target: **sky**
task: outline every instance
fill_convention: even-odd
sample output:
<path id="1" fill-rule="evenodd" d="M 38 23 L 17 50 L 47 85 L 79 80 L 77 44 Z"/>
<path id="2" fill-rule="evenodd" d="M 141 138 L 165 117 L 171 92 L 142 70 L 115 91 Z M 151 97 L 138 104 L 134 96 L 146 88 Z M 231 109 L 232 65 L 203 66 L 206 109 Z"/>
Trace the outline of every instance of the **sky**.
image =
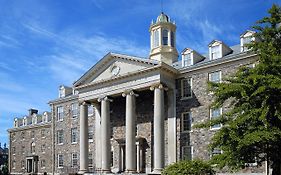
<path id="1" fill-rule="evenodd" d="M 58 97 L 58 87 L 63 84 L 69 86 L 106 54 L 112 52 L 144 57 L 148 57 L 150 44 L 148 31 L 152 20 L 155 20 L 162 10 L 177 24 L 177 48 L 179 53 L 186 47 L 191 48 L 204 55 L 208 50 L 208 45 L 213 39 L 223 40 L 229 47 L 240 43 L 239 36 L 246 30 L 251 28 L 257 20 L 268 15 L 267 10 L 275 3 L 281 5 L 281 0 L 163 0 L 163 9 L 160 0 L 63 0 L 0 0 L 0 143 L 8 142 L 8 136 L 7 129 L 13 127 L 13 118 L 27 115 L 29 108 L 39 109 L 39 113 L 50 110 L 48 102 Z"/>

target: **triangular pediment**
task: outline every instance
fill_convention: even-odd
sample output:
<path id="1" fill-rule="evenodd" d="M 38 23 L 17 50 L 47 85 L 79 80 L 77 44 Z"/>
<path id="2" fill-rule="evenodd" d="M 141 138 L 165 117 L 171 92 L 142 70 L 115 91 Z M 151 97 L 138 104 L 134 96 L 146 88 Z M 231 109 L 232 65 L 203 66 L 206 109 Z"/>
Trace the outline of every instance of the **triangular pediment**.
<path id="1" fill-rule="evenodd" d="M 134 73 L 157 65 L 158 63 L 157 61 L 153 60 L 124 55 L 118 54 L 109 53 L 98 62 L 88 71 L 78 80 L 74 83 L 74 86 L 78 86 L 86 84 L 99 82 L 124 76 L 131 74 L 129 73 Z"/>

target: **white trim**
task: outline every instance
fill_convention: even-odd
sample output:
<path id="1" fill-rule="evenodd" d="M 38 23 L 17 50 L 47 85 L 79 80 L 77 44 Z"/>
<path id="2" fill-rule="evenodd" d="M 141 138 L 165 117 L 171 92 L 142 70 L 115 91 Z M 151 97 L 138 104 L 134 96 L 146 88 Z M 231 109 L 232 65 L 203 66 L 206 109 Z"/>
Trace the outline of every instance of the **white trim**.
<path id="1" fill-rule="evenodd" d="M 218 108 L 210 108 L 209 113 L 209 119 L 211 120 L 213 118 L 212 115 L 212 110 L 215 109 L 220 109 L 220 117 L 222 114 L 222 107 Z M 222 126 L 222 124 L 220 124 L 220 127 L 213 128 L 213 126 L 210 126 L 210 130 L 219 130 Z"/>
<path id="2" fill-rule="evenodd" d="M 193 124 L 192 120 L 193 120 L 192 116 L 192 112 L 190 111 L 188 112 L 183 112 L 181 115 L 181 129 L 180 129 L 182 133 L 185 133 L 192 132 L 192 128 Z M 185 121 L 183 119 L 185 114 L 189 114 L 188 117 L 189 115 L 190 123 L 190 130 L 184 130 L 183 131 L 184 127 L 183 125 L 184 125 L 183 121 Z"/>
<path id="3" fill-rule="evenodd" d="M 181 160 L 185 160 L 184 157 L 185 153 L 184 155 L 184 149 L 186 148 L 190 148 L 190 154 L 191 152 L 190 156 L 190 160 L 193 160 L 193 152 L 194 150 L 192 145 L 184 145 L 186 146 L 182 146 L 181 149 Z"/>
<path id="4" fill-rule="evenodd" d="M 59 168 L 63 168 L 64 164 L 64 159 L 63 161 L 64 157 L 63 159 L 63 154 L 57 154 L 57 167 Z M 59 158 L 60 160 L 60 155 L 62 159 L 62 166 L 60 166 L 59 161 L 60 163 Z"/>
<path id="5" fill-rule="evenodd" d="M 193 82 L 192 84 L 193 78 L 191 77 L 186 77 L 182 79 L 181 80 L 181 100 L 189 99 L 193 97 L 193 92 L 192 94 L 193 91 L 192 90 Z M 187 81 L 190 80 L 190 96 L 183 96 L 184 94 L 184 90 L 183 81 Z"/>

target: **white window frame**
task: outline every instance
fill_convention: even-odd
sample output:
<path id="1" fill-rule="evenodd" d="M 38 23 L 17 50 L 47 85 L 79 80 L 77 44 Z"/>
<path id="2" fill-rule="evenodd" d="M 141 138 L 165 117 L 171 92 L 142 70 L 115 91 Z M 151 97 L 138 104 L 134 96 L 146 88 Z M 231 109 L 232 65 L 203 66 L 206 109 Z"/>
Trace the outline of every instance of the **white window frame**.
<path id="1" fill-rule="evenodd" d="M 224 152 L 222 150 L 218 148 L 215 148 L 211 151 L 210 158 L 216 155 L 222 154 Z M 215 150 L 216 150 L 216 151 L 215 152 Z"/>
<path id="2" fill-rule="evenodd" d="M 193 82 L 192 84 L 193 78 L 189 77 L 187 77 L 181 80 L 181 99 L 188 99 L 193 97 L 192 86 Z M 184 87 L 184 81 L 188 81 L 189 79 L 190 91 L 190 96 L 185 96 L 188 94 L 184 94 L 185 90 L 185 88 L 189 88 L 188 87 Z"/>
<path id="3" fill-rule="evenodd" d="M 212 115 L 213 110 L 215 109 L 215 110 L 219 109 L 220 113 L 219 116 L 223 115 L 222 114 L 222 107 L 218 108 L 210 108 L 209 113 L 210 120 L 212 120 L 212 118 L 214 118 Z M 221 128 L 222 126 L 222 125 L 221 123 L 219 127 L 214 127 L 215 125 L 214 126 L 210 126 L 210 130 L 217 130 Z"/>
<path id="4" fill-rule="evenodd" d="M 192 59 L 193 55 L 191 51 L 190 53 L 183 54 L 182 57 L 182 66 L 185 67 L 193 65 L 193 57 Z"/>
<path id="5" fill-rule="evenodd" d="M 76 144 L 78 141 L 78 130 L 76 126 L 75 128 L 71 128 L 71 142 L 72 144 Z"/>
<path id="6" fill-rule="evenodd" d="M 192 153 L 190 155 L 190 160 L 193 160 L 193 146 L 189 145 L 184 145 L 186 146 L 182 146 L 181 149 L 182 152 L 180 153 L 182 154 L 181 157 L 182 160 L 189 160 L 189 159 L 185 159 L 185 157 L 183 156 L 187 155 L 185 153 L 187 152 L 183 151 L 187 148 L 190 149 L 190 153 Z"/>
<path id="7" fill-rule="evenodd" d="M 63 121 L 64 115 L 64 107 L 62 106 L 58 106 L 57 109 L 57 121 Z"/>
<path id="8" fill-rule="evenodd" d="M 78 106 L 79 106 L 77 102 L 75 102 L 71 104 L 71 108 L 72 118 L 77 118 L 78 116 Z"/>
<path id="9" fill-rule="evenodd" d="M 153 48 L 156 48 L 160 46 L 160 37 L 161 39 L 160 33 L 160 29 L 157 29 L 153 31 Z"/>
<path id="10" fill-rule="evenodd" d="M 218 45 L 211 46 L 210 49 L 210 60 L 214 60 L 218 59 L 222 57 L 222 44 L 218 44 Z"/>
<path id="11" fill-rule="evenodd" d="M 222 81 L 222 74 L 221 70 L 217 70 L 217 71 L 210 72 L 208 75 L 208 79 L 210 82 L 221 83 Z M 212 81 L 212 79 L 211 79 L 213 74 L 218 72 L 219 74 L 219 81 Z"/>
<path id="12" fill-rule="evenodd" d="M 169 30 L 165 28 L 165 29 L 162 30 L 162 45 L 165 46 L 163 45 L 168 46 L 169 44 Z M 167 33 L 166 32 L 167 35 L 165 37 L 167 40 L 166 44 L 164 44 L 164 35 L 166 31 Z"/>
<path id="13" fill-rule="evenodd" d="M 58 145 L 62 145 L 64 142 L 64 131 L 62 130 L 57 130 L 57 143 Z"/>
<path id="14" fill-rule="evenodd" d="M 192 112 L 190 111 L 188 112 L 183 112 L 181 116 L 181 132 L 191 132 L 192 130 L 192 124 L 193 126 L 192 117 Z M 184 130 L 184 123 L 185 119 L 184 121 L 185 115 L 186 114 L 188 114 L 190 123 L 190 130 Z"/>
<path id="15" fill-rule="evenodd" d="M 62 154 L 58 154 L 57 157 L 58 168 L 63 168 L 64 164 L 64 160 L 62 159 L 64 159 Z"/>
<path id="16" fill-rule="evenodd" d="M 78 165 L 78 153 L 72 153 L 71 156 L 71 166 L 73 167 L 77 167 Z M 75 163 L 75 164 L 74 165 L 74 163 Z"/>
<path id="17" fill-rule="evenodd" d="M 244 45 L 247 44 L 248 44 L 254 41 L 255 39 L 251 34 L 250 36 L 242 37 L 241 40 L 241 52 L 245 52 L 251 50 L 246 46 Z"/>

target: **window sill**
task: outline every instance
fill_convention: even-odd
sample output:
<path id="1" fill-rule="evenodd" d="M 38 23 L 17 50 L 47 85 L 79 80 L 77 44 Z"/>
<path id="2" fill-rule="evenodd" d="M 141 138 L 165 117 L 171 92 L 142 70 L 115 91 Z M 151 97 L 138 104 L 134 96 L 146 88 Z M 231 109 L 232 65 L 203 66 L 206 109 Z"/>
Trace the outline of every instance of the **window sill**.
<path id="1" fill-rule="evenodd" d="M 184 134 L 193 133 L 193 130 L 188 130 L 190 131 L 181 131 L 181 134 Z"/>
<path id="2" fill-rule="evenodd" d="M 63 167 L 58 167 L 59 169 L 63 169 Z"/>
<path id="3" fill-rule="evenodd" d="M 59 143 L 56 145 L 63 145 L 63 143 Z"/>
<path id="4" fill-rule="evenodd" d="M 75 145 L 79 142 L 73 142 L 70 144 Z"/>
<path id="5" fill-rule="evenodd" d="M 222 128 L 220 127 L 218 128 L 210 128 L 210 131 L 216 131 Z"/>
<path id="6" fill-rule="evenodd" d="M 187 97 L 181 97 L 180 101 L 181 100 L 186 100 L 194 98 L 191 96 Z"/>

